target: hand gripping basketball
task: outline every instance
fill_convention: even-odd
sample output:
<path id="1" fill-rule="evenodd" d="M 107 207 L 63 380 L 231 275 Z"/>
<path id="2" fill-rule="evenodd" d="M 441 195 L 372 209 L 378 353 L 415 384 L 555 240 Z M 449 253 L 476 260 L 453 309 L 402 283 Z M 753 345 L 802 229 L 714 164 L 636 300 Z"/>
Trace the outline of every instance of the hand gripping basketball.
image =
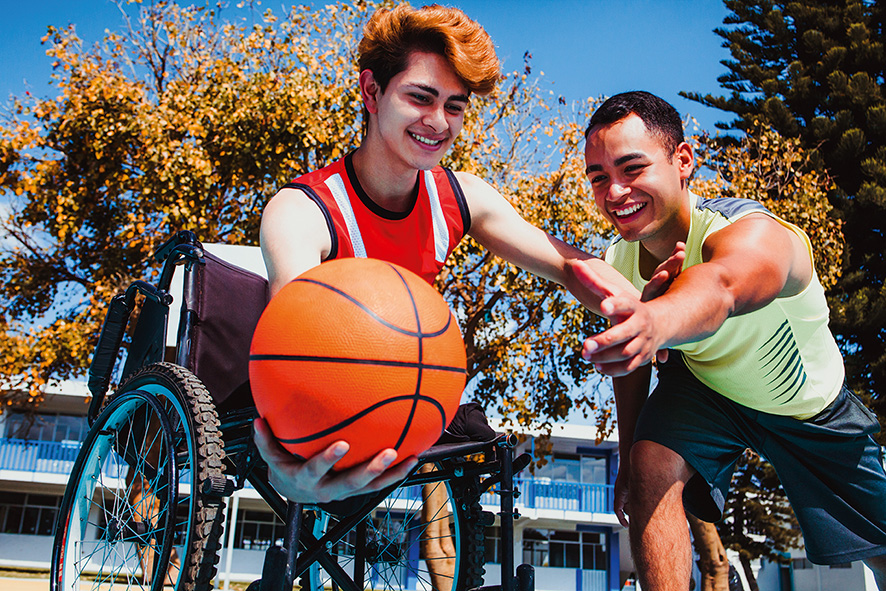
<path id="1" fill-rule="evenodd" d="M 327 448 L 333 441 L 344 440 L 351 444 L 348 452 L 334 467 L 342 470 L 369 460 L 383 449 L 394 448 L 401 459 L 424 451 L 436 441 L 456 412 L 465 383 L 466 354 L 458 325 L 442 296 L 418 276 L 394 264 L 373 259 L 348 258 L 331 261 L 309 270 L 284 287 L 268 304 L 254 332 L 250 355 L 250 379 L 256 407 L 282 445 L 294 454 L 307 459 Z"/>

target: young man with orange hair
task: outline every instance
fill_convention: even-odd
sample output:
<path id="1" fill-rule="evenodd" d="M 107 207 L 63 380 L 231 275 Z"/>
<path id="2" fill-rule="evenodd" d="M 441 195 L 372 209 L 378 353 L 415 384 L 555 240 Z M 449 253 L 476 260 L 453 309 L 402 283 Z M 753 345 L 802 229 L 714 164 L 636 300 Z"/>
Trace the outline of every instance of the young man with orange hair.
<path id="1" fill-rule="evenodd" d="M 500 78 L 500 66 L 488 34 L 458 9 L 434 6 L 417 9 L 404 5 L 377 11 L 365 27 L 359 50 L 359 83 L 368 129 L 361 145 L 352 153 L 320 170 L 302 176 L 286 186 L 268 203 L 262 218 L 261 243 L 273 294 L 304 271 L 330 259 L 353 256 L 378 258 L 400 264 L 432 283 L 448 256 L 467 233 L 492 252 L 529 271 L 564 285 L 583 303 L 599 313 L 599 297 L 582 287 L 571 273 L 570 261 L 582 260 L 613 293 L 636 298 L 640 293 L 607 264 L 549 235 L 525 221 L 499 192 L 476 176 L 439 167 L 439 163 L 460 132 L 471 93 L 489 94 Z M 269 465 L 271 481 L 281 494 L 295 501 L 323 502 L 377 490 L 405 477 L 415 464 L 415 458 L 399 458 L 393 449 L 384 450 L 369 462 L 346 471 L 332 472 L 332 465 L 346 453 L 349 445 L 341 440 L 306 462 L 294 457 L 277 445 L 264 421 L 256 421 L 256 442 Z"/>

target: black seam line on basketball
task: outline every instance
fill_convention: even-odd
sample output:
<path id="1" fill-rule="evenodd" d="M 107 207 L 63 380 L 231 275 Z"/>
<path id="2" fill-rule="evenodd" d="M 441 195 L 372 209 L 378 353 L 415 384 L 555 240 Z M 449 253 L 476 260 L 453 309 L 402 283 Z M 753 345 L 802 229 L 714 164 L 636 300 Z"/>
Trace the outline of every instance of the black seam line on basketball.
<path id="1" fill-rule="evenodd" d="M 424 333 L 408 330 L 394 325 L 380 317 L 376 313 L 353 297 L 337 288 L 328 284 L 313 279 L 303 278 L 296 278 L 291 282 L 304 282 L 313 284 L 330 290 L 340 295 L 350 301 L 357 306 L 371 317 L 383 325 L 395 331 L 405 335 L 412 336 L 432 338 L 441 335 L 447 331 L 452 321 L 452 315 L 450 314 L 445 325 L 440 330 L 429 333 Z M 411 291 L 409 296 L 412 297 Z"/>
<path id="2" fill-rule="evenodd" d="M 362 417 L 383 406 L 392 403 L 407 400 L 413 400 L 417 399 L 430 403 L 436 406 L 442 418 L 446 416 L 445 411 L 439 401 L 431 397 L 420 395 L 417 396 L 409 394 L 389 398 L 383 401 L 378 402 L 356 414 L 341 422 L 328 428 L 314 434 L 304 437 L 288 439 L 282 438 L 278 438 L 279 442 L 290 444 L 299 444 L 315 440 L 331 434 L 355 422 Z"/>
<path id="3" fill-rule="evenodd" d="M 370 365 L 441 371 L 457 373 L 465 373 L 465 369 L 460 367 L 428 364 L 391 360 L 360 359 L 314 356 L 271 354 L 252 354 L 249 358 L 250 361 L 296 361 L 342 363 L 349 364 Z"/>
<path id="4" fill-rule="evenodd" d="M 416 379 L 416 383 L 413 401 L 409 414 L 405 422 L 399 438 L 393 447 L 398 450 L 404 441 L 407 435 L 415 414 L 421 390 L 423 367 L 423 342 L 421 320 L 414 297 L 405 279 L 398 269 L 389 264 L 389 266 L 397 275 L 400 279 L 409 297 L 414 316 L 415 324 L 419 333 L 418 339 L 418 360 L 421 365 L 417 368 Z"/>

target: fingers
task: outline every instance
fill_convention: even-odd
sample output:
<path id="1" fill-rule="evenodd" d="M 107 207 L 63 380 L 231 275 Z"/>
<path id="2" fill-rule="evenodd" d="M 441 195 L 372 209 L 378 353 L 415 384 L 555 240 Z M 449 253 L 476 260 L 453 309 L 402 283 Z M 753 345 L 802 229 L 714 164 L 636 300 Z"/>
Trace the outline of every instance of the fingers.
<path id="1" fill-rule="evenodd" d="M 274 436 L 268 424 L 263 418 L 259 417 L 253 423 L 255 432 L 254 439 L 260 455 L 270 464 L 278 463 L 292 459 L 292 455 L 290 454 L 282 447 Z"/>
<path id="2" fill-rule="evenodd" d="M 367 490 L 380 490 L 396 483 L 406 478 L 414 469 L 418 461 L 416 456 L 410 456 L 398 463 L 375 479 L 367 486 Z"/>
<path id="3" fill-rule="evenodd" d="M 629 528 L 629 519 L 623 504 L 615 507 L 615 513 L 618 520 L 621 525 L 626 528 Z"/>
<path id="4" fill-rule="evenodd" d="M 405 478 L 416 463 L 415 456 L 411 456 L 390 470 L 387 469 L 396 461 L 398 456 L 396 451 L 392 449 L 386 449 L 375 456 L 372 460 L 338 473 L 332 472 L 321 482 L 328 491 L 333 491 L 334 498 L 342 498 L 376 491 L 391 485 Z"/>
<path id="5" fill-rule="evenodd" d="M 570 265 L 576 277 L 582 285 L 597 297 L 603 300 L 614 295 L 612 285 L 606 281 L 598 274 L 591 270 L 591 269 L 586 261 L 570 261 Z"/>

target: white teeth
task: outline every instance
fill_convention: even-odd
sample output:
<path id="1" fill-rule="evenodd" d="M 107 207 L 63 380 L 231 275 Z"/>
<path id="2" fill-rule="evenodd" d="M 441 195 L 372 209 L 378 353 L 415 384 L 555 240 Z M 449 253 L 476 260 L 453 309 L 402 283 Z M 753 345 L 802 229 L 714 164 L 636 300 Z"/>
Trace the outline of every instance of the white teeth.
<path id="1" fill-rule="evenodd" d="M 443 140 L 433 140 L 417 135 L 413 133 L 410 133 L 411 137 L 424 144 L 431 146 L 435 146 L 440 144 Z"/>
<path id="2" fill-rule="evenodd" d="M 627 208 L 614 212 L 617 217 L 625 217 L 634 213 L 644 207 L 644 204 L 638 203 Z"/>

